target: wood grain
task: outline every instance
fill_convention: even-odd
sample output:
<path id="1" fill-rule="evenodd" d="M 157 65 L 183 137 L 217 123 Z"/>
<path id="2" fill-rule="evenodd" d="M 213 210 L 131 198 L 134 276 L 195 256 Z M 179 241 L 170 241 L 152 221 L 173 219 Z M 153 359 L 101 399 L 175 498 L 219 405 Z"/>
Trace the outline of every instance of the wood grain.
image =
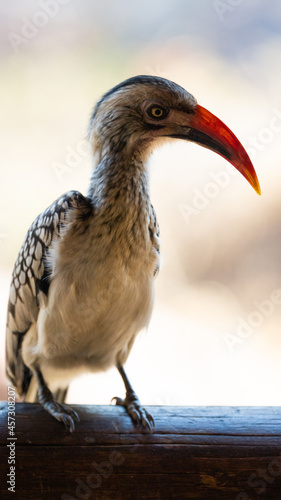
<path id="1" fill-rule="evenodd" d="M 0 498 L 48 500 L 99 499 L 144 499 L 261 500 L 281 500 L 281 407 L 149 407 L 157 428 L 154 434 L 143 433 L 134 427 L 123 408 L 114 406 L 72 406 L 80 415 L 81 422 L 76 424 L 76 432 L 70 434 L 37 404 L 16 403 L 16 494 L 7 491 L 8 453 L 7 442 L 7 404 L 3 402 L 0 406 L 0 464 L 1 468 L 0 487 Z"/>

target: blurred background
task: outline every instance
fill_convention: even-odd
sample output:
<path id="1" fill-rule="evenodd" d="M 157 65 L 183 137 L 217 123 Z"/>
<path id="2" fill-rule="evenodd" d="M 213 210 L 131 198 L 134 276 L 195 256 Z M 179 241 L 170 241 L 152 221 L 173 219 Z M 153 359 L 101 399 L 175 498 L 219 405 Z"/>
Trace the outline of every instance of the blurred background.
<path id="1" fill-rule="evenodd" d="M 149 330 L 139 335 L 126 366 L 133 385 L 143 404 L 208 405 L 280 405 L 281 357 L 281 201 L 280 196 L 281 174 L 280 146 L 281 130 L 280 64 L 281 42 L 281 6 L 279 2 L 214 0 L 199 2 L 180 0 L 129 1 L 99 0 L 12 0 L 8 3 L 1 0 L 0 87 L 1 187 L 0 206 L 1 299 L 0 360 L 0 399 L 6 399 L 7 393 L 4 369 L 4 338 L 7 302 L 11 272 L 26 231 L 35 217 L 65 191 L 73 189 L 86 193 L 91 169 L 90 159 L 85 140 L 90 111 L 99 97 L 114 85 L 133 75 L 148 74 L 166 77 L 178 83 L 194 95 L 199 103 L 221 118 L 237 135 L 248 151 L 259 177 L 263 195 L 259 197 L 241 175 L 236 175 L 233 167 L 217 155 L 195 145 L 176 141 L 155 152 L 151 158 L 151 197 L 160 223 L 162 247 L 162 268 L 156 284 L 156 302 Z M 124 395 L 123 383 L 116 369 L 104 373 L 84 376 L 71 384 L 69 402 L 107 404 L 114 395 Z"/>

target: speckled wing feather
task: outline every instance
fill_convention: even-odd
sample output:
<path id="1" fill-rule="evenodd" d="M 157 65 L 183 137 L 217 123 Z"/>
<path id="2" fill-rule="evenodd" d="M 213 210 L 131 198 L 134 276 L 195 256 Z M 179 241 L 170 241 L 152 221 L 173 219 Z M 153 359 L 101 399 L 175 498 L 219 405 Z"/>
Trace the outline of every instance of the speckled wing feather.
<path id="1" fill-rule="evenodd" d="M 67 217 L 71 209 L 84 205 L 87 199 L 77 191 L 70 191 L 59 198 L 49 207 L 36 218 L 28 231 L 15 264 L 12 276 L 9 299 L 7 318 L 6 345 L 6 367 L 7 375 L 20 395 L 25 394 L 28 388 L 31 376 L 30 371 L 24 364 L 21 355 L 21 347 L 24 336 L 32 323 L 36 322 L 39 311 L 39 296 L 40 292 L 47 295 L 50 282 L 51 269 L 46 264 L 46 256 L 49 248 L 56 237 L 60 237 L 60 232 L 63 224 L 67 223 Z"/>
<path id="2" fill-rule="evenodd" d="M 153 206 L 151 203 L 150 208 L 150 212 L 151 210 L 150 217 L 150 223 L 149 225 L 150 237 L 153 245 L 158 254 L 160 255 L 160 232 L 155 211 Z M 158 262 L 157 266 L 154 271 L 154 274 L 155 278 L 158 274 L 159 270 L 159 264 Z"/>

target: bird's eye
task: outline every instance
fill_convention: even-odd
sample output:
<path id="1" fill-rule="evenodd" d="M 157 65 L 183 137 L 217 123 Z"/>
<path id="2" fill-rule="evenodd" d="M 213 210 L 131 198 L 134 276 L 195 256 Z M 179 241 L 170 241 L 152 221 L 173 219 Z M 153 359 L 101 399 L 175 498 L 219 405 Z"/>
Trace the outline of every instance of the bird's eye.
<path id="1" fill-rule="evenodd" d="M 168 115 L 168 111 L 164 108 L 158 105 L 152 105 L 147 109 L 147 113 L 151 118 L 156 119 L 164 119 Z"/>

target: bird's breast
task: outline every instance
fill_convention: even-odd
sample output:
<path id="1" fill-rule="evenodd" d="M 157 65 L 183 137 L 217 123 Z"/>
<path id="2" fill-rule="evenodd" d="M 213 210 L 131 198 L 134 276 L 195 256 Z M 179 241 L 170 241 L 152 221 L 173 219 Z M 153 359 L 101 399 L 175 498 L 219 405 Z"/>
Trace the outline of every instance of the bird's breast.
<path id="1" fill-rule="evenodd" d="M 154 276 L 158 263 L 159 256 L 149 236 L 149 230 L 142 240 L 135 237 L 137 230 L 132 235 L 117 228 L 108 232 L 101 226 L 87 241 L 85 234 L 77 246 L 77 241 L 72 246 L 72 256 L 65 261 L 59 244 L 55 250 L 57 262 L 49 291 L 48 302 L 45 308 L 40 311 L 38 322 L 38 333 L 45 356 L 55 360 L 63 357 L 65 364 L 68 358 L 73 363 L 82 361 L 93 369 L 103 369 L 119 361 L 124 362 L 128 355 L 134 339 L 138 332 L 148 325 L 152 310 L 154 290 Z"/>

